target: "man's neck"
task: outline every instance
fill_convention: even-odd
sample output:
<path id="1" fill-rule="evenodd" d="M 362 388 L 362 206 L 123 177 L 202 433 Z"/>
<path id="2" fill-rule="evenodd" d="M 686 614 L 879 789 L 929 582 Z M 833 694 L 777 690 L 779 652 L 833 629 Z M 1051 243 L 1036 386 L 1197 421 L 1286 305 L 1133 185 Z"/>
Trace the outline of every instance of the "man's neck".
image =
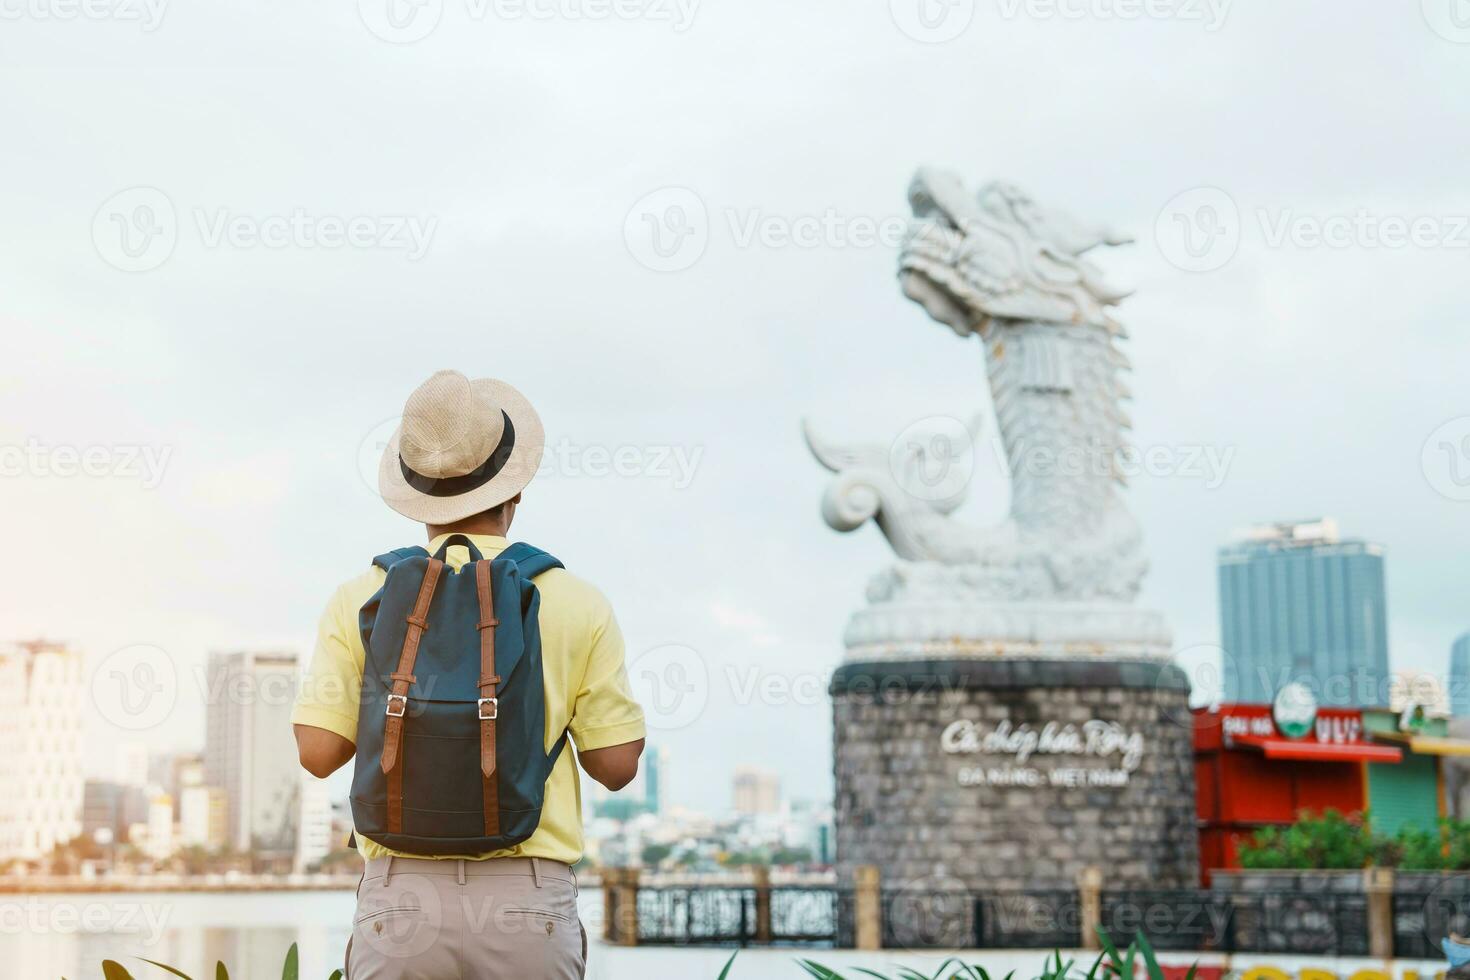
<path id="1" fill-rule="evenodd" d="M 508 530 L 508 523 L 502 518 L 490 518 L 483 515 L 476 515 L 470 518 L 445 525 L 426 525 L 429 541 L 443 535 L 457 533 L 506 537 Z"/>

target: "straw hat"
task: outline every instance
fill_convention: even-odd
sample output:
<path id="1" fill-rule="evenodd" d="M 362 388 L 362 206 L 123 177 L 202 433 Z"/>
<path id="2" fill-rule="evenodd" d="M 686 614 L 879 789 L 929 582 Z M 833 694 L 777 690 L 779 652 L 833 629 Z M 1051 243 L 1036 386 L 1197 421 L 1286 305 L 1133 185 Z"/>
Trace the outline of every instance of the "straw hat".
<path id="1" fill-rule="evenodd" d="M 541 462 L 544 446 L 543 424 L 526 398 L 510 385 L 496 379 L 470 379 L 458 371 L 444 370 L 435 373 L 408 397 L 400 424 L 385 449 L 379 468 L 379 490 L 385 502 L 397 512 L 426 524 L 446 524 L 483 512 L 515 496 L 530 482 Z"/>

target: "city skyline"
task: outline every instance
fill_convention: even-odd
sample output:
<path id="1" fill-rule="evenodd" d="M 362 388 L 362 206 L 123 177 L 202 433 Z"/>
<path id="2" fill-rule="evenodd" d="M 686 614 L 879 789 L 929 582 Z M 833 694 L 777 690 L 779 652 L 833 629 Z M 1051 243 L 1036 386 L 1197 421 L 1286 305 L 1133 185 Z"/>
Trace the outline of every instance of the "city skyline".
<path id="1" fill-rule="evenodd" d="M 1449 697 L 1457 688 L 1454 649 L 1447 649 L 1440 666 L 1425 669 L 1402 666 L 1393 656 L 1392 643 L 1387 648 L 1389 670 L 1381 679 L 1386 690 L 1390 675 L 1403 674 L 1428 674 L 1437 679 Z M 1218 554 L 1222 562 L 1227 554 L 1241 555 L 1244 549 L 1261 546 L 1260 529 L 1290 527 L 1292 522 L 1277 522 L 1234 528 L 1228 539 L 1219 546 Z M 1232 699 L 1228 692 L 1214 685 L 1222 681 L 1227 689 L 1231 681 L 1229 670 L 1218 674 L 1207 666 L 1201 671 L 1199 661 L 1191 663 L 1183 656 L 1180 663 L 1203 680 L 1196 693 L 1203 692 L 1208 699 Z M 346 798 L 346 786 L 350 778 L 350 766 L 326 782 L 329 800 L 339 802 Z M 724 806 L 718 802 L 718 794 L 706 793 L 698 799 L 680 798 L 680 804 L 715 813 L 725 812 Z M 207 695 L 217 695 L 221 689 L 219 679 L 214 677 L 207 666 L 197 674 L 199 690 Z M 109 767 L 96 754 L 85 754 L 85 762 L 90 768 L 84 769 L 84 775 L 91 778 L 106 774 Z M 300 655 L 277 644 L 274 652 L 284 657 L 293 658 L 310 655 L 306 649 Z M 160 748 L 148 739 L 148 730 L 132 734 L 145 736 L 140 740 L 124 744 Z M 1237 700 L 1270 700 L 1259 691 L 1254 691 L 1250 696 L 1240 695 Z M 726 681 L 734 689 L 745 683 L 732 673 L 727 673 Z M 207 730 L 200 733 L 195 744 L 202 750 L 208 741 Z M 753 760 L 737 761 L 731 763 L 730 772 L 736 772 Z M 659 733 L 667 740 L 671 737 L 677 742 L 679 729 Z M 1455 641 L 1462 646 L 1470 642 L 1470 633 L 1462 633 Z M 1383 553 L 1371 544 L 1372 556 L 1381 563 Z M 52 641 L 27 641 L 29 643 L 56 646 L 63 646 Z M 1218 607 L 1223 621 L 1225 608 L 1221 603 Z M 217 650 L 210 654 L 211 659 L 223 655 Z M 177 742 L 171 740 L 163 747 L 177 746 Z M 287 745 L 288 739 L 278 739 L 280 746 Z M 1355 546 L 1360 542 L 1350 540 L 1346 545 Z M 1344 542 L 1332 541 L 1334 548 Z M 282 717 L 288 715 L 289 711 L 281 711 Z M 1468 680 L 1459 687 L 1470 686 Z M 1334 523 L 1331 530 L 1335 536 L 1336 530 Z M 256 649 L 257 655 L 267 651 Z M 1393 622 L 1390 616 L 1385 626 Z M 630 658 L 635 655 L 636 651 L 630 651 Z M 81 654 L 85 659 L 86 653 L 84 649 Z M 291 759 L 294 766 L 294 750 Z M 1223 579 L 1219 587 L 1223 589 Z"/>

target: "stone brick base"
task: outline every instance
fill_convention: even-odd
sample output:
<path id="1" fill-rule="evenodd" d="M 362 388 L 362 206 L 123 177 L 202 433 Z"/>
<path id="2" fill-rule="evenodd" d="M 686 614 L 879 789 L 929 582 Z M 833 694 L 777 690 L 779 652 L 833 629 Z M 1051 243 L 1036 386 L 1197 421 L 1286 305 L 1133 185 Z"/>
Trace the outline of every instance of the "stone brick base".
<path id="1" fill-rule="evenodd" d="M 1195 887 L 1199 879 L 1189 682 L 1180 669 L 1156 662 L 1101 660 L 1021 660 L 996 658 L 846 664 L 833 678 L 838 880 L 846 884 L 861 864 L 879 867 L 884 891 L 984 893 L 1007 889 L 1073 889 L 1083 867 L 1100 866 L 1105 889 Z M 1037 734 L 1055 722 L 1050 752 L 1038 748 L 1024 758 L 994 736 L 1003 724 Z M 1127 748 L 1109 742 L 1109 734 L 1139 736 L 1130 765 Z M 972 751 L 945 751 L 941 743 L 948 728 L 953 748 L 968 732 Z M 1075 752 L 1064 727 L 1083 740 L 1083 751 Z M 1085 731 L 1097 736 L 1088 752 Z"/>

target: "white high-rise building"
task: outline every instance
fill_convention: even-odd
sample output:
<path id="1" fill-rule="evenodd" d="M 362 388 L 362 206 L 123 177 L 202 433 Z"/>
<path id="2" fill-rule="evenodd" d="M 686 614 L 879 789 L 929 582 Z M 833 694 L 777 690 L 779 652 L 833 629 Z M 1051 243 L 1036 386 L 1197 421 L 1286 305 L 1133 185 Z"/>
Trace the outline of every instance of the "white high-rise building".
<path id="1" fill-rule="evenodd" d="M 228 841 L 227 812 L 227 801 L 225 792 L 221 788 L 199 784 L 183 785 L 180 792 L 179 817 L 180 846 L 194 846 L 212 850 L 222 847 Z"/>
<path id="2" fill-rule="evenodd" d="M 150 758 L 146 744 L 135 741 L 124 741 L 116 744 L 114 749 L 115 757 L 112 777 L 112 781 L 128 787 L 143 788 L 149 786 L 149 772 Z"/>
<path id="3" fill-rule="evenodd" d="M 303 769 L 300 773 L 299 822 L 293 866 L 295 871 L 302 872 L 323 859 L 330 853 L 332 846 L 332 809 L 326 782 L 311 775 Z"/>
<path id="4" fill-rule="evenodd" d="M 0 788 L 0 860 L 37 859 L 80 834 L 84 778 L 82 768 L 82 706 L 85 697 L 81 655 L 63 645 L 37 641 L 0 647 Z"/>
<path id="5" fill-rule="evenodd" d="M 149 803 L 146 833 L 142 842 L 142 850 L 156 860 L 165 860 L 172 855 L 176 846 L 174 831 L 174 802 L 168 794 L 159 794 L 151 799 Z"/>
<path id="6" fill-rule="evenodd" d="M 296 686 L 297 658 L 294 653 L 248 652 L 212 653 L 208 663 L 205 766 L 207 783 L 225 790 L 228 819 L 228 843 L 237 850 L 288 856 L 296 854 L 301 798 L 300 767 L 290 719 Z"/>
<path id="7" fill-rule="evenodd" d="M 736 768 L 733 781 L 733 800 L 736 813 L 749 816 L 777 813 L 780 809 L 781 801 L 780 779 L 775 773 L 757 767 L 741 766 Z"/>

